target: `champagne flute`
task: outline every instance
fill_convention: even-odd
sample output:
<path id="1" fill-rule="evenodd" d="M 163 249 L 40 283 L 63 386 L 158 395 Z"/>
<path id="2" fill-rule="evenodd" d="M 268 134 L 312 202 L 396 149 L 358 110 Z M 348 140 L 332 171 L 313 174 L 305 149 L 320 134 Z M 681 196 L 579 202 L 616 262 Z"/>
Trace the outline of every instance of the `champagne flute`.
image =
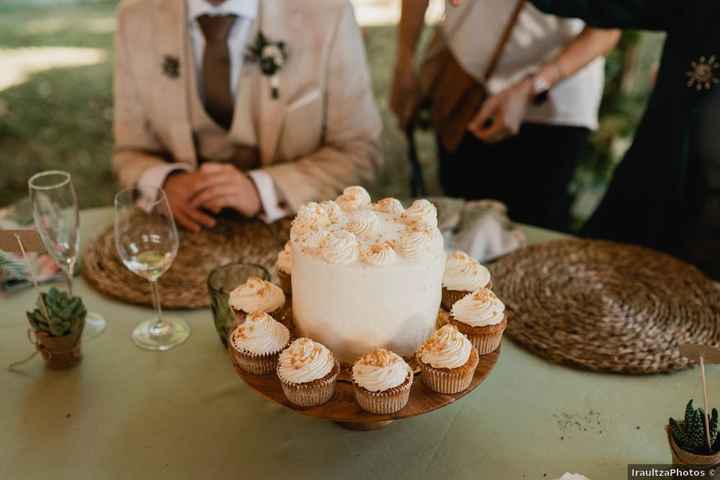
<path id="1" fill-rule="evenodd" d="M 149 281 L 151 285 L 153 302 L 157 314 L 156 318 L 142 322 L 132 331 L 132 339 L 138 347 L 149 350 L 165 351 L 183 343 L 190 336 L 190 326 L 183 320 L 163 317 L 157 282 L 173 263 L 179 247 L 179 236 L 166 195 L 161 189 L 142 188 L 125 190 L 117 194 L 114 201 L 115 211 L 114 238 L 118 254 L 124 265 L 132 272 Z"/>
<path id="2" fill-rule="evenodd" d="M 54 170 L 41 172 L 31 177 L 28 183 L 32 206 L 34 222 L 37 231 L 41 238 L 46 249 L 50 255 L 60 267 L 64 274 L 69 295 L 73 296 L 73 277 L 79 249 L 79 210 L 77 196 L 71 176 L 68 172 Z M 106 327 L 106 323 L 102 316 L 95 313 L 87 313 L 83 335 L 90 338 L 100 335 Z"/>

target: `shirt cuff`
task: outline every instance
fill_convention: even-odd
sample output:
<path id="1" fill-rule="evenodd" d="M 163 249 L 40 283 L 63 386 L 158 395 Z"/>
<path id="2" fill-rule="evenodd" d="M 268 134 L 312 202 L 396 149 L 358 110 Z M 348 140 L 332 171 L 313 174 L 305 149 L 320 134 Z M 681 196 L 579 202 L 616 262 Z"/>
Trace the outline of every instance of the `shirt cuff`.
<path id="1" fill-rule="evenodd" d="M 258 217 L 266 223 L 272 223 L 290 214 L 290 210 L 286 207 L 281 194 L 276 187 L 271 175 L 262 170 L 252 170 L 247 173 L 253 181 L 258 192 L 262 206 L 263 211 Z"/>
<path id="2" fill-rule="evenodd" d="M 139 179 L 137 187 L 144 195 L 154 196 L 156 195 L 149 195 L 162 188 L 168 176 L 172 173 L 178 171 L 183 171 L 187 172 L 191 170 L 191 166 L 181 163 L 170 163 L 172 164 L 158 165 L 150 168 L 145 171 Z"/>

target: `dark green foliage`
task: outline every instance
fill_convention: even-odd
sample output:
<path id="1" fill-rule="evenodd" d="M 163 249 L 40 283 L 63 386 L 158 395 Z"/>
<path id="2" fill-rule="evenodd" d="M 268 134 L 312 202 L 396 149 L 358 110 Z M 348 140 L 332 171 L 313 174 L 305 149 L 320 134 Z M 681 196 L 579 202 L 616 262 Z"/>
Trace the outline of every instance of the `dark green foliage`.
<path id="1" fill-rule="evenodd" d="M 720 438 L 718 435 L 718 411 L 713 407 L 709 420 L 709 424 L 710 442 L 712 446 L 708 451 L 704 417 L 705 413 L 702 408 L 693 408 L 693 400 L 690 400 L 686 406 L 684 419 L 680 422 L 670 418 L 669 423 L 672 436 L 678 446 L 684 450 L 695 454 L 706 455 L 720 451 Z"/>
<path id="2" fill-rule="evenodd" d="M 41 294 L 37 302 L 37 308 L 31 312 L 27 312 L 27 317 L 34 330 L 44 332 L 54 337 L 66 336 L 77 331 L 83 326 L 87 312 L 81 298 L 77 297 L 71 297 L 64 292 L 52 287 L 49 292 Z M 44 302 L 47 310 L 47 318 L 41 302 Z"/>

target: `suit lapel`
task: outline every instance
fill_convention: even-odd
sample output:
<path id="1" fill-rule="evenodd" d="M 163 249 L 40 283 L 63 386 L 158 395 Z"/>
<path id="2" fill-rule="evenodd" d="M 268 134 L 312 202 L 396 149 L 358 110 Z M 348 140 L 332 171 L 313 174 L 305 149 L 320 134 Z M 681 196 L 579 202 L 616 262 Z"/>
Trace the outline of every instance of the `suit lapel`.
<path id="1" fill-rule="evenodd" d="M 172 152 L 175 160 L 196 165 L 197 159 L 193 141 L 189 110 L 189 78 L 194 68 L 189 50 L 189 38 L 185 0 L 154 0 L 155 6 L 154 11 L 155 41 L 157 68 L 161 69 L 164 62 L 177 62 L 179 67 L 177 76 L 162 74 L 154 86 L 155 111 L 164 122 L 170 138 Z"/>
<path id="2" fill-rule="evenodd" d="M 280 82 L 279 97 L 275 99 L 271 95 L 270 77 L 263 76 L 256 65 L 257 72 L 256 93 L 259 98 L 259 105 L 260 121 L 258 125 L 258 142 L 263 164 L 272 163 L 275 158 L 279 139 L 283 125 L 287 99 L 289 92 L 289 81 L 285 75 L 285 69 L 281 69 L 278 74 Z M 260 2 L 259 19 L 260 29 L 270 41 L 289 40 L 286 36 L 290 33 L 286 25 L 285 11 L 279 3 L 285 0 L 265 0 Z M 292 55 L 292 45 L 289 45 L 290 55 Z M 249 40 L 254 42 L 254 37 Z"/>

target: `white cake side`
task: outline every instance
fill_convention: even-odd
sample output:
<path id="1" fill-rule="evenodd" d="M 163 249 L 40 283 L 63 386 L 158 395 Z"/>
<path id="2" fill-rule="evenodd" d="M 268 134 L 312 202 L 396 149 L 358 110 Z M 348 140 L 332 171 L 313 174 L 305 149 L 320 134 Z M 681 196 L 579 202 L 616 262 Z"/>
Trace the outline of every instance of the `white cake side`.
<path id="1" fill-rule="evenodd" d="M 300 212 L 292 230 L 292 269 L 293 313 L 299 333 L 326 345 L 342 363 L 350 363 L 373 349 L 385 348 L 405 357 L 411 357 L 420 346 L 434 332 L 441 299 L 442 281 L 446 259 L 434 209 L 423 203 L 401 212 L 396 204 L 343 201 L 341 196 L 337 203 L 313 204 Z M 344 209 L 336 208 L 338 204 L 348 206 Z"/>

